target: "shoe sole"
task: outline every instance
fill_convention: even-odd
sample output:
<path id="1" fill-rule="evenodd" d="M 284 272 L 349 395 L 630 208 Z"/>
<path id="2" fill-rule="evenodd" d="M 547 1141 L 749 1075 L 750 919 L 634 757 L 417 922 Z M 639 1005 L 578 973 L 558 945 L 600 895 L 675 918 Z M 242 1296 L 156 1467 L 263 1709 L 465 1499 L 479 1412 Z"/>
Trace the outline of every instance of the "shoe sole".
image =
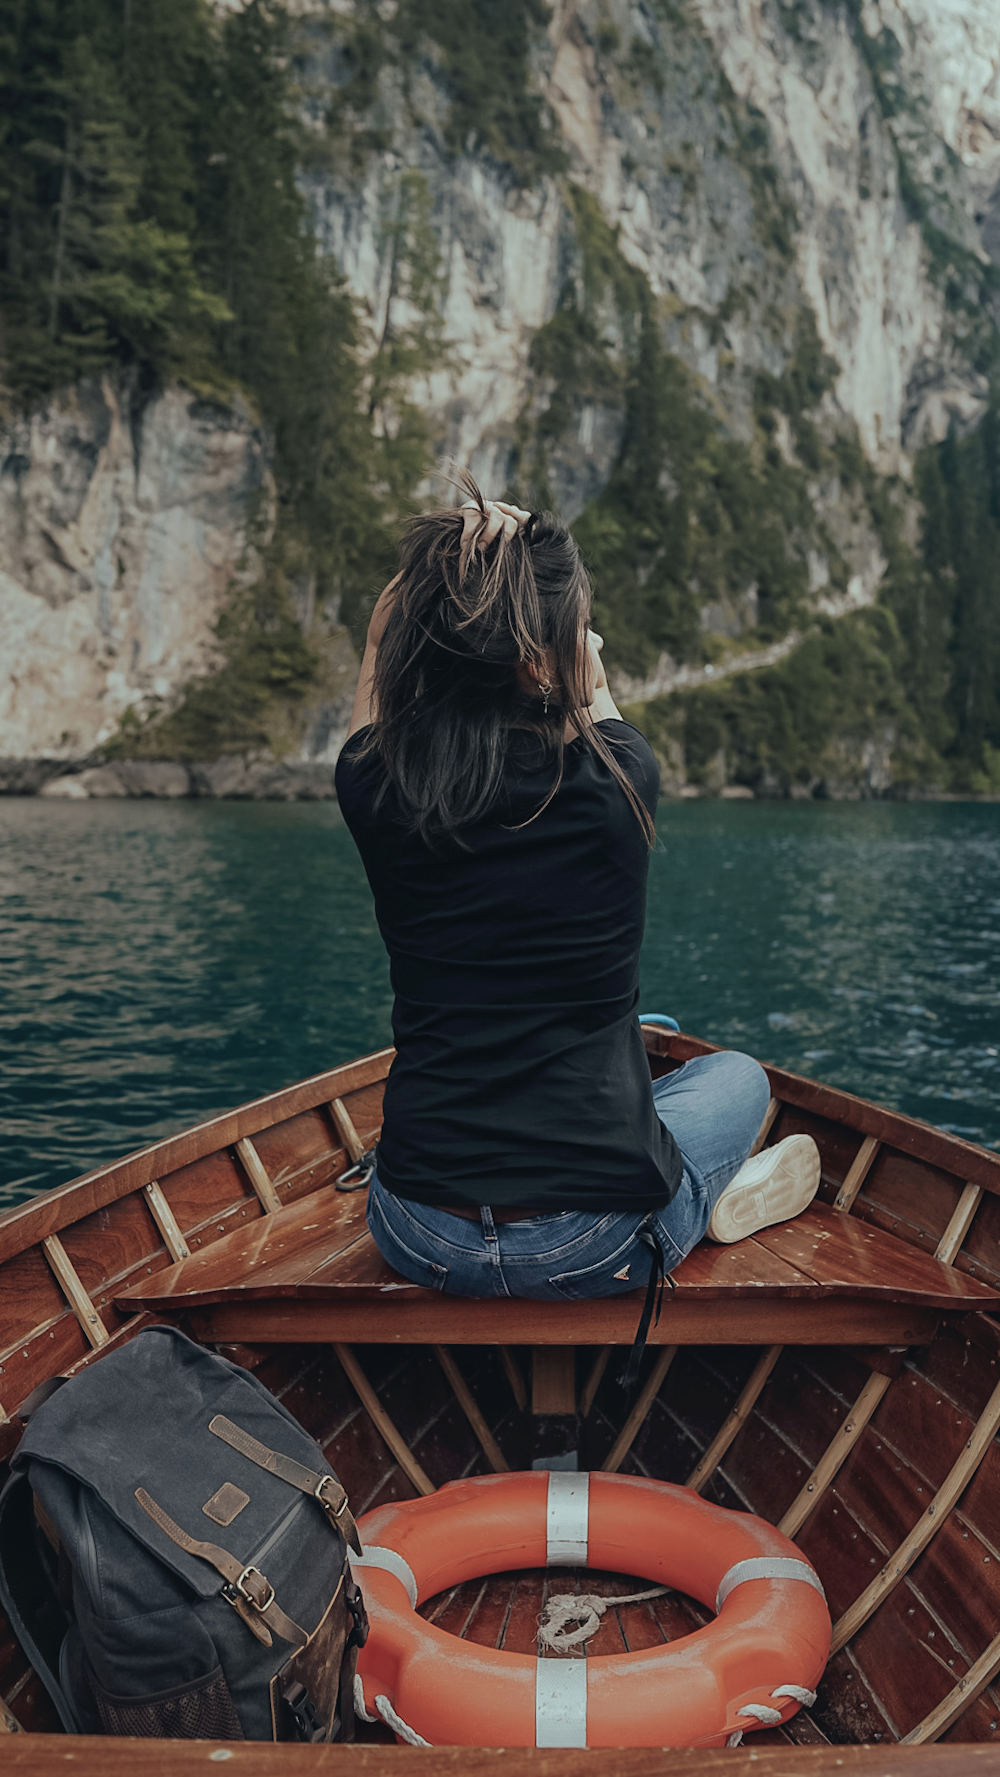
<path id="1" fill-rule="evenodd" d="M 801 1134 L 786 1138 L 774 1148 L 775 1163 L 770 1171 L 741 1187 L 736 1180 L 723 1192 L 714 1209 L 707 1232 L 709 1237 L 718 1243 L 729 1244 L 749 1237 L 763 1228 L 790 1220 L 806 1209 L 815 1196 L 820 1181 L 821 1165 L 818 1149 L 811 1137 Z"/>

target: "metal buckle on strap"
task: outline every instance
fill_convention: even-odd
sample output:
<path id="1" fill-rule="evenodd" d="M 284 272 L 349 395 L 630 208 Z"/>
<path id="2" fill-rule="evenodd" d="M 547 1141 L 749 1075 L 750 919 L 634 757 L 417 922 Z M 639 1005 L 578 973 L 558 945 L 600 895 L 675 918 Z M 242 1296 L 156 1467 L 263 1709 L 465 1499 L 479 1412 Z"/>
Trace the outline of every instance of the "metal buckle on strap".
<path id="1" fill-rule="evenodd" d="M 374 1172 L 375 1150 L 369 1149 L 364 1152 L 359 1160 L 336 1178 L 335 1187 L 338 1191 L 345 1192 L 357 1191 L 369 1185 Z"/>
<path id="2" fill-rule="evenodd" d="M 235 1591 L 256 1610 L 263 1615 L 275 1601 L 275 1589 L 257 1567 L 250 1564 L 245 1567 L 233 1584 Z M 255 1576 L 266 1594 L 262 1599 L 255 1598 L 248 1585 L 249 1576 Z"/>
<path id="3" fill-rule="evenodd" d="M 326 1473 L 320 1479 L 314 1490 L 314 1496 L 324 1508 L 335 1518 L 339 1518 L 347 1508 L 348 1502 L 348 1495 L 332 1475 Z M 334 1505 L 333 1500 L 327 1497 L 326 1490 L 328 1485 L 334 1489 L 339 1489 L 342 1495 L 339 1505 Z"/>

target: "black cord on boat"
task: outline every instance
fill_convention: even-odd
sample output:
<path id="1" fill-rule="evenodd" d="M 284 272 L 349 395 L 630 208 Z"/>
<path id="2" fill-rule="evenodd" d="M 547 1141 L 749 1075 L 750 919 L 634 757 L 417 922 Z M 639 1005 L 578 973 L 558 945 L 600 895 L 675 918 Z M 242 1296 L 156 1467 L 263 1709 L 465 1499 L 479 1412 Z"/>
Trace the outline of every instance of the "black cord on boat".
<path id="1" fill-rule="evenodd" d="M 661 1312 L 666 1273 L 664 1251 L 658 1236 L 650 1227 L 644 1226 L 637 1231 L 636 1239 L 651 1251 L 650 1270 L 643 1307 L 627 1367 L 621 1379 L 621 1386 L 629 1393 L 635 1386 L 651 1323 L 658 1327 Z M 654 1300 L 656 1313 L 653 1320 Z"/>

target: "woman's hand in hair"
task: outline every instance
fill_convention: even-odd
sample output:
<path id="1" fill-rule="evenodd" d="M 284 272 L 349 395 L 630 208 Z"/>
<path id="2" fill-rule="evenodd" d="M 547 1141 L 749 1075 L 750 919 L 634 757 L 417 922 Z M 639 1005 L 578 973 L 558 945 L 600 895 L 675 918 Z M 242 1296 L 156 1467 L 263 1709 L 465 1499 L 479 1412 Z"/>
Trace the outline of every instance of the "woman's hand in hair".
<path id="1" fill-rule="evenodd" d="M 483 527 L 475 545 L 483 551 L 502 534 L 509 542 L 527 522 L 531 516 L 529 512 L 502 501 L 485 501 L 485 524 L 483 510 L 472 500 L 463 503 L 462 510 L 466 535 Z"/>

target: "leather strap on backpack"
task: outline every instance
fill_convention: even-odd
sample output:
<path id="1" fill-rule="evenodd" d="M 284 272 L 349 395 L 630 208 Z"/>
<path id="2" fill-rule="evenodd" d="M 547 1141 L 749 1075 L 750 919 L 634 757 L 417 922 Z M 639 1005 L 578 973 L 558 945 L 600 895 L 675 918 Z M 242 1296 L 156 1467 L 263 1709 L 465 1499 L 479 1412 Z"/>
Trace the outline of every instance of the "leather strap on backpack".
<path id="1" fill-rule="evenodd" d="M 349 1508 L 347 1492 L 333 1475 L 316 1473 L 281 1452 L 270 1449 L 223 1415 L 217 1414 L 209 1422 L 209 1430 L 232 1448 L 259 1467 L 274 1474 L 292 1486 L 317 1499 L 329 1518 L 358 1555 L 363 1552 L 355 1521 Z"/>
<path id="2" fill-rule="evenodd" d="M 289 1617 L 276 1602 L 274 1588 L 254 1565 L 245 1565 L 219 1545 L 193 1538 L 180 1528 L 143 1488 L 137 1488 L 134 1495 L 142 1508 L 166 1536 L 185 1552 L 211 1564 L 227 1583 L 222 1594 L 261 1642 L 270 1647 L 271 1637 L 265 1624 L 283 1639 L 297 1646 L 303 1646 L 309 1639 L 308 1634 Z"/>

